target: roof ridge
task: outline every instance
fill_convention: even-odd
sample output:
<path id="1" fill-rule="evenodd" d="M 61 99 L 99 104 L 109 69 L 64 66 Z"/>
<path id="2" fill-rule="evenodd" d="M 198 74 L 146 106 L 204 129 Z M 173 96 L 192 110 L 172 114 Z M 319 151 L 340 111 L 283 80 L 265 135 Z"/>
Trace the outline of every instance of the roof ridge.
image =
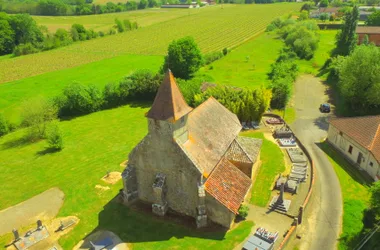
<path id="1" fill-rule="evenodd" d="M 376 132 L 374 137 L 373 138 L 373 139 L 370 146 L 369 145 L 369 150 L 372 151 L 374 144 L 376 141 L 377 136 L 380 134 L 380 124 L 379 124 Z"/>
<path id="2" fill-rule="evenodd" d="M 252 158 L 251 160 L 251 158 L 248 154 L 244 148 L 239 142 L 237 139 L 237 137 L 234 139 L 241 149 L 245 154 L 252 162 L 253 164 L 254 162 Z"/>

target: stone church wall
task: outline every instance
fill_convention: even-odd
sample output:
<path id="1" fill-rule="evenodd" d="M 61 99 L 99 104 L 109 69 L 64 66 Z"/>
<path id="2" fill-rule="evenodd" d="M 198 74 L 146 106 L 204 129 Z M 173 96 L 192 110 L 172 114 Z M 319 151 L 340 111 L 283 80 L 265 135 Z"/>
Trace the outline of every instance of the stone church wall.
<path id="1" fill-rule="evenodd" d="M 233 222 L 235 218 L 235 214 L 233 213 L 213 197 L 206 192 L 206 199 L 207 215 L 209 219 L 210 220 L 227 228 L 230 228 L 230 226 Z"/>

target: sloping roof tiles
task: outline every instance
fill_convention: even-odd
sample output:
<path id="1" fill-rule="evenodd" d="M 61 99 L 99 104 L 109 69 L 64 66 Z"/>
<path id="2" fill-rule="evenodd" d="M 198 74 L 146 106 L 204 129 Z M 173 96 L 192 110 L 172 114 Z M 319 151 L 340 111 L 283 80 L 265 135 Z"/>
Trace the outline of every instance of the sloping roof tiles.
<path id="1" fill-rule="evenodd" d="M 166 74 L 162 83 L 159 88 L 152 106 L 148 112 L 146 117 L 158 120 L 166 120 L 170 119 L 177 120 L 188 113 L 193 109 L 188 105 L 184 99 L 177 85 L 173 75 L 169 69 Z"/>
<path id="2" fill-rule="evenodd" d="M 206 174 L 206 175 L 210 174 L 227 150 L 232 142 L 238 135 L 241 130 L 241 125 L 236 115 L 231 112 L 216 100 L 212 97 L 211 97 L 195 109 L 189 114 L 188 121 L 189 138 L 183 145 L 183 147 L 195 162 L 198 167 L 199 165 Z"/>
<path id="3" fill-rule="evenodd" d="M 329 123 L 340 131 L 348 136 L 354 140 L 359 144 L 370 151 L 375 156 L 376 160 L 380 162 L 380 115 L 376 116 L 370 116 L 356 117 L 340 118 L 332 119 Z"/>
<path id="4" fill-rule="evenodd" d="M 234 213 L 237 214 L 240 206 L 252 183 L 251 179 L 243 173 L 224 157 L 223 157 L 219 163 L 211 174 L 207 180 L 205 184 L 205 190 L 218 201 Z"/>

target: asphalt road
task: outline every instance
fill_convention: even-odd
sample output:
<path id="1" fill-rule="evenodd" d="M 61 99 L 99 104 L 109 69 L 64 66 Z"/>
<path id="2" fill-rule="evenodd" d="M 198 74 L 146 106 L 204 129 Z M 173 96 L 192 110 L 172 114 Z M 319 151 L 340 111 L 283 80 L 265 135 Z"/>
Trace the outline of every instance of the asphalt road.
<path id="1" fill-rule="evenodd" d="M 323 151 L 318 147 L 318 143 L 322 141 L 327 135 L 328 124 L 327 122 L 329 115 L 320 113 L 318 108 L 320 104 L 325 102 L 329 99 L 325 93 L 326 88 L 318 79 L 310 75 L 306 75 L 299 78 L 295 84 L 295 97 L 294 102 L 296 109 L 297 120 L 291 126 L 294 132 L 310 153 L 316 167 L 316 180 L 313 195 L 306 212 L 305 224 L 297 234 L 301 235 L 300 249 L 316 250 L 323 249 L 329 250 L 337 248 L 337 241 L 341 231 L 342 209 L 342 202 L 341 191 L 338 179 L 332 167 Z"/>

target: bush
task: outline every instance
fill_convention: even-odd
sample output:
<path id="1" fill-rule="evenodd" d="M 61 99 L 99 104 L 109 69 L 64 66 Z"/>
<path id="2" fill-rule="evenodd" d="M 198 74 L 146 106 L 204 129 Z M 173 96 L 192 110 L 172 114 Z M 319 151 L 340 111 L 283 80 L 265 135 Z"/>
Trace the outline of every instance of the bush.
<path id="1" fill-rule="evenodd" d="M 83 25 L 79 24 L 73 24 L 71 28 L 71 33 L 73 41 L 83 41 L 88 39 L 87 36 L 87 31 L 84 27 Z"/>
<path id="2" fill-rule="evenodd" d="M 284 77 L 286 78 L 281 78 L 277 79 L 271 83 L 270 87 L 272 88 L 272 98 L 270 104 L 271 107 L 277 109 L 284 109 L 289 100 L 291 96 L 292 85 L 293 83 L 292 79 L 289 77 Z"/>
<path id="3" fill-rule="evenodd" d="M 242 204 L 239 209 L 238 212 L 239 217 L 243 219 L 246 219 L 247 215 L 248 217 L 249 207 L 243 204 Z"/>
<path id="4" fill-rule="evenodd" d="M 58 151 L 63 149 L 63 140 L 61 132 L 59 127 L 58 122 L 52 122 L 48 127 L 46 133 L 46 137 L 48 145 L 48 148 L 54 150 Z"/>
<path id="5" fill-rule="evenodd" d="M 204 57 L 204 61 L 205 65 L 211 64 L 213 62 L 223 57 L 224 55 L 224 53 L 223 52 L 219 52 L 215 51 L 217 52 L 212 52 L 205 55 Z"/>
<path id="6" fill-rule="evenodd" d="M 187 104 L 194 107 L 195 106 L 194 97 L 196 95 L 201 94 L 201 87 L 203 83 L 211 82 L 215 81 L 214 80 L 211 76 L 203 74 L 204 75 L 197 75 L 193 78 L 189 80 L 186 80 L 178 79 L 177 82 Z"/>
<path id="7" fill-rule="evenodd" d="M 102 107 L 103 101 L 103 97 L 101 92 L 94 85 L 90 85 L 86 86 L 78 83 L 72 83 L 66 87 L 63 91 L 63 95 L 55 99 L 55 102 L 59 109 L 59 116 L 72 116 L 86 114 L 97 111 Z"/>
<path id="8" fill-rule="evenodd" d="M 297 55 L 299 57 L 302 59 L 310 59 L 313 57 L 314 53 L 318 46 L 319 39 L 316 34 L 305 26 L 299 26 L 301 27 L 296 27 L 290 31 L 286 37 L 285 42 L 286 45 L 293 49 L 293 50 Z"/>
<path id="9" fill-rule="evenodd" d="M 0 137 L 8 133 L 9 131 L 8 123 L 7 122 L 4 116 L 0 113 Z"/>
<path id="10" fill-rule="evenodd" d="M 125 31 L 126 29 L 126 28 L 123 22 L 121 21 L 117 18 L 115 20 L 115 27 L 119 33 L 121 33 Z"/>
<path id="11" fill-rule="evenodd" d="M 124 103 L 122 97 L 121 99 L 120 85 L 115 83 L 108 83 L 105 87 L 103 93 L 104 103 L 104 107 L 106 108 L 110 108 L 119 106 Z M 125 95 L 128 96 L 128 95 L 129 94 Z"/>
<path id="12" fill-rule="evenodd" d="M 222 51 L 222 52 L 224 56 L 228 54 L 228 49 L 226 48 L 225 47 Z"/>
<path id="13" fill-rule="evenodd" d="M 39 52 L 39 49 L 35 48 L 33 44 L 29 43 L 25 43 L 27 44 L 21 44 L 15 47 L 13 53 L 15 56 L 19 56 L 24 55 L 31 54 Z"/>
<path id="14" fill-rule="evenodd" d="M 203 58 L 200 50 L 194 39 L 191 37 L 185 37 L 178 40 L 175 40 L 169 44 L 168 51 L 163 67 L 163 72 L 170 68 L 174 76 L 184 79 L 188 79 L 192 77 L 199 69 L 203 64 Z"/>
<path id="15" fill-rule="evenodd" d="M 121 81 L 119 86 L 120 90 L 120 96 L 126 101 L 125 99 L 132 100 L 145 100 L 149 101 L 153 100 L 162 81 L 162 75 L 157 74 L 149 70 L 145 69 L 141 69 L 136 71 Z"/>

